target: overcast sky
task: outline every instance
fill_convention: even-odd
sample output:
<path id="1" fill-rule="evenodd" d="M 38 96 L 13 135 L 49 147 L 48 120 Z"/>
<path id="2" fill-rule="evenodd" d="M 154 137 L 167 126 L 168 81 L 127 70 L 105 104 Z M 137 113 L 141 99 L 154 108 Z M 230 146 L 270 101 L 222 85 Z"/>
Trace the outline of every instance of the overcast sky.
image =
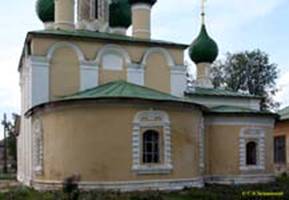
<path id="1" fill-rule="evenodd" d="M 278 82 L 278 86 L 280 91 L 276 99 L 282 103 L 282 107 L 289 104 L 289 4 L 289 0 L 208 0 L 206 6 L 208 30 L 210 34 L 218 43 L 220 50 L 220 58 L 227 52 L 233 52 L 247 50 L 252 50 L 258 48 L 266 52 L 270 55 L 271 61 L 279 65 L 280 75 Z M 19 114 L 20 106 L 19 79 L 17 68 L 19 59 L 26 33 L 31 30 L 38 30 L 43 28 L 42 24 L 38 19 L 35 13 L 35 0 L 22 0 L 20 1 L 3 1 L 0 10 L 0 45 L 0 119 L 4 112 L 11 113 L 15 112 Z M 198 33 L 200 28 L 200 0 L 159 0 L 153 9 L 152 26 L 153 38 L 167 40 L 184 43 L 191 43 Z"/>

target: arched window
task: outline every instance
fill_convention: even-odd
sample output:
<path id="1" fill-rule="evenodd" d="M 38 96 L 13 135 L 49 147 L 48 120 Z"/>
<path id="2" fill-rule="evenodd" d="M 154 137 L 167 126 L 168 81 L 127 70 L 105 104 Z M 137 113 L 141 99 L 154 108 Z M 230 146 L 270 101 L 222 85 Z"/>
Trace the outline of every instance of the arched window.
<path id="1" fill-rule="evenodd" d="M 250 142 L 246 144 L 246 164 L 249 165 L 257 165 L 257 143 L 255 142 Z"/>
<path id="2" fill-rule="evenodd" d="M 147 131 L 143 134 L 143 163 L 158 163 L 160 162 L 160 158 L 159 151 L 160 153 L 159 146 L 160 148 L 159 141 L 159 133 L 155 131 L 151 130 Z"/>

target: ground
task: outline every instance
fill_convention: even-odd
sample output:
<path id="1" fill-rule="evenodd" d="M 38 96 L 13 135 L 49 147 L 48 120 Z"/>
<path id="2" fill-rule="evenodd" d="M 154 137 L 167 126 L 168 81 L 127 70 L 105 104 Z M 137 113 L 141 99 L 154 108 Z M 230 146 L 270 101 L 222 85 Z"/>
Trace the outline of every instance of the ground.
<path id="1" fill-rule="evenodd" d="M 9 183 L 5 188 L 0 189 L 0 200 L 71 200 L 228 200 L 247 200 L 256 199 L 265 200 L 270 199 L 274 200 L 283 199 L 289 199 L 289 177 L 284 175 L 284 176 L 277 178 L 276 182 L 268 184 L 249 185 L 237 186 L 223 186 L 211 185 L 201 189 L 186 189 L 176 192 L 146 192 L 130 193 L 108 192 L 94 191 L 77 193 L 78 191 L 72 189 L 70 195 L 61 191 L 51 192 L 40 192 L 24 187 L 20 186 L 14 181 L 6 181 L 6 184 Z M 3 185 L 3 180 L 0 185 Z"/>

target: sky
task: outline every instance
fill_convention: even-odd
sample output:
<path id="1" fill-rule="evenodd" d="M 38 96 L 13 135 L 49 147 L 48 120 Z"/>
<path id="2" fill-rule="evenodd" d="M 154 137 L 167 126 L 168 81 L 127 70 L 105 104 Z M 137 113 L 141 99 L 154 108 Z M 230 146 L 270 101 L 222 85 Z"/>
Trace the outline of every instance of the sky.
<path id="1" fill-rule="evenodd" d="M 279 69 L 279 77 L 277 84 L 280 91 L 276 96 L 276 100 L 281 102 L 281 107 L 289 105 L 289 0 L 207 0 L 206 7 L 206 21 L 209 33 L 217 41 L 220 51 L 219 58 L 223 58 L 227 51 L 232 53 L 247 50 L 253 50 L 258 48 L 270 55 L 270 61 L 277 64 Z M 17 1 L 17 5 L 14 1 L 3 1 L 0 7 L 0 73 L 0 120 L 5 111 L 10 117 L 12 113 L 20 113 L 20 99 L 19 76 L 17 68 L 25 37 L 28 31 L 44 29 L 42 23 L 39 21 L 35 12 L 35 4 L 36 0 L 27 0 L 23 1 Z M 158 0 L 152 11 L 152 38 L 190 44 L 197 35 L 200 29 L 200 0 Z M 2 133 L 0 126 L 0 139 Z"/>

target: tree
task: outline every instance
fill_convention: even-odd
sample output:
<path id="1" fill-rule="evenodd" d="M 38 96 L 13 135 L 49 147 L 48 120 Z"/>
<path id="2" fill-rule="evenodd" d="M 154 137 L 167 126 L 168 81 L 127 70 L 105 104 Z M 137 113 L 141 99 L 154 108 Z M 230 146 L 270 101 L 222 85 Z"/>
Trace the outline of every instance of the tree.
<path id="1" fill-rule="evenodd" d="M 212 67 L 212 72 L 211 74 L 214 87 L 223 87 L 229 90 L 237 92 L 245 92 L 250 94 L 264 97 L 261 106 L 262 110 L 269 109 L 277 109 L 280 104 L 273 100 L 273 96 L 276 94 L 277 90 L 276 85 L 276 81 L 278 77 L 277 65 L 270 62 L 268 54 L 258 49 L 257 50 L 241 52 L 233 54 L 227 52 L 226 59 L 222 61 L 220 60 L 215 63 Z"/>

